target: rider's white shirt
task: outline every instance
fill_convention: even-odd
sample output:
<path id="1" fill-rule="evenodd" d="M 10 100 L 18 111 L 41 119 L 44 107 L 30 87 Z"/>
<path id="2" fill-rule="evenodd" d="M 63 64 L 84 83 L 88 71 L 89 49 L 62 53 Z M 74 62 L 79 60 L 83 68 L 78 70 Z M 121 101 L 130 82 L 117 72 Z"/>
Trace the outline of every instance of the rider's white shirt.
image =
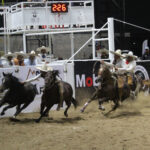
<path id="1" fill-rule="evenodd" d="M 122 68 L 118 68 L 118 73 L 122 73 L 120 74 L 125 73 L 129 73 L 127 72 L 131 73 L 135 73 L 134 72 L 136 65 L 136 61 L 134 60 L 128 63 L 126 63 L 126 60 L 122 60 L 124 61 L 123 66 Z"/>

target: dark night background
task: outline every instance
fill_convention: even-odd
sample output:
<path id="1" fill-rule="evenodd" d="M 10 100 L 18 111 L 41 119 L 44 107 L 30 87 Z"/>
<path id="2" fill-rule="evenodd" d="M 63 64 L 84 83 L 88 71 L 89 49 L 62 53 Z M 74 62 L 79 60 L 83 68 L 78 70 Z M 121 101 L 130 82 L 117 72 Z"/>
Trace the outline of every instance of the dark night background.
<path id="1" fill-rule="evenodd" d="M 149 16 L 150 12 L 149 7 L 149 0 L 141 0 L 143 1 L 135 0 L 95 0 L 95 19 L 96 27 L 98 28 L 102 26 L 107 20 L 107 17 L 112 17 L 134 24 L 145 27 L 150 29 L 150 25 Z M 139 29 L 126 25 L 124 25 L 115 21 L 115 33 L 120 33 L 120 36 L 115 36 L 115 43 L 116 49 L 120 48 L 121 49 L 128 49 L 133 51 L 136 55 L 141 56 L 142 46 L 142 42 L 146 39 L 150 39 L 150 32 Z M 125 37 L 124 33 L 130 33 L 130 36 L 126 37 Z"/>
<path id="2" fill-rule="evenodd" d="M 131 23 L 148 28 L 150 29 L 149 14 L 150 13 L 149 6 L 149 0 L 141 0 L 143 1 L 137 0 L 94 0 L 95 10 L 95 22 L 96 28 L 100 28 L 107 20 L 108 17 L 112 17 Z M 146 31 L 129 26 L 124 24 L 118 23 L 115 20 L 115 43 L 116 49 L 120 48 L 121 49 L 126 49 L 134 51 L 134 54 L 141 56 L 142 46 L 142 42 L 146 39 L 150 39 L 150 32 Z M 11 2 L 15 3 L 16 2 L 20 2 L 24 0 L 3 0 L 8 4 Z M 126 35 L 123 33 L 128 33 L 128 36 L 124 36 Z M 0 23 L 0 27 L 2 23 L 2 21 L 1 20 Z"/>

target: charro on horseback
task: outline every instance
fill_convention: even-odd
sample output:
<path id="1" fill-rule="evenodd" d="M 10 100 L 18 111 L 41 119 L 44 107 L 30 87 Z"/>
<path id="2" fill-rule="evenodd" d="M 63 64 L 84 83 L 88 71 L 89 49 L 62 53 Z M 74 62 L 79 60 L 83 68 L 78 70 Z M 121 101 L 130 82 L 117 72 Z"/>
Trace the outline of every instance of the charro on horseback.
<path id="1" fill-rule="evenodd" d="M 131 51 L 123 56 L 121 53 L 121 50 L 117 50 L 116 52 L 110 51 L 113 55 L 114 53 L 114 59 L 112 62 L 112 63 L 105 62 L 102 60 L 100 61 L 101 65 L 99 70 L 98 73 L 98 77 L 96 81 L 100 83 L 97 90 L 96 91 L 93 95 L 91 99 L 87 102 L 81 110 L 83 112 L 89 103 L 95 99 L 98 99 L 99 103 L 99 109 L 104 110 L 105 110 L 104 106 L 102 106 L 102 103 L 106 101 L 111 100 L 113 101 L 115 105 L 114 106 L 110 112 L 116 109 L 119 105 L 119 101 L 123 101 L 129 97 L 130 97 L 131 93 L 132 93 L 135 91 L 136 87 L 136 78 L 134 74 L 134 70 L 136 66 L 136 61 L 137 57 L 133 55 L 133 53 Z"/>

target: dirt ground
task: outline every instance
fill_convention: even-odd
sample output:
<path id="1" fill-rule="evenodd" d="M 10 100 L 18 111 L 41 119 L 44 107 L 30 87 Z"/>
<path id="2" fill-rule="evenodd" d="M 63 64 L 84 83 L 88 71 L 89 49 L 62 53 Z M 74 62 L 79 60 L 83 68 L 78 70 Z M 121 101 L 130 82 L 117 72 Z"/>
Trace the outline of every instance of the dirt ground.
<path id="1" fill-rule="evenodd" d="M 74 110 L 73 106 L 69 111 L 69 117 L 65 118 L 63 115 L 63 110 L 59 111 L 51 111 L 49 114 L 49 118 L 45 118 L 39 123 L 35 123 L 35 119 L 39 117 L 39 113 L 21 114 L 17 117 L 20 121 L 16 122 L 10 121 L 10 118 L 0 118 L 0 149 L 3 150 L 150 150 L 150 97 L 145 96 L 141 93 L 137 101 L 129 101 L 122 104 L 118 110 L 106 117 L 98 108 L 97 102 L 93 102 L 87 108 L 84 113 L 80 113 L 81 106 Z M 107 111 L 111 108 L 112 103 L 108 103 L 104 105 Z"/>

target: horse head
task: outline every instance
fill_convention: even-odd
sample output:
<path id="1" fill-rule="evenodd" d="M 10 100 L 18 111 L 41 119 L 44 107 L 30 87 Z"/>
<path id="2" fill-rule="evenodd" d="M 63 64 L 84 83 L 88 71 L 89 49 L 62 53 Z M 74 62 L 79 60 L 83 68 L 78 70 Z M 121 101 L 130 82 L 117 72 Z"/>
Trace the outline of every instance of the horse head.
<path id="1" fill-rule="evenodd" d="M 2 92 L 7 89 L 11 88 L 15 85 L 14 84 L 19 82 L 17 78 L 12 75 L 12 73 L 4 73 L 3 71 L 3 76 L 4 78 L 2 80 L 2 84 L 0 88 L 1 93 Z"/>
<path id="2" fill-rule="evenodd" d="M 57 75 L 58 77 L 59 71 L 58 70 L 54 70 L 52 71 L 48 71 L 45 78 L 45 86 L 46 88 L 50 88 L 54 85 L 56 80 L 57 80 L 56 77 Z"/>
<path id="3" fill-rule="evenodd" d="M 103 79 L 107 79 L 111 78 L 111 73 L 108 67 L 102 67 L 99 69 L 99 73 L 98 73 L 101 78 Z"/>

